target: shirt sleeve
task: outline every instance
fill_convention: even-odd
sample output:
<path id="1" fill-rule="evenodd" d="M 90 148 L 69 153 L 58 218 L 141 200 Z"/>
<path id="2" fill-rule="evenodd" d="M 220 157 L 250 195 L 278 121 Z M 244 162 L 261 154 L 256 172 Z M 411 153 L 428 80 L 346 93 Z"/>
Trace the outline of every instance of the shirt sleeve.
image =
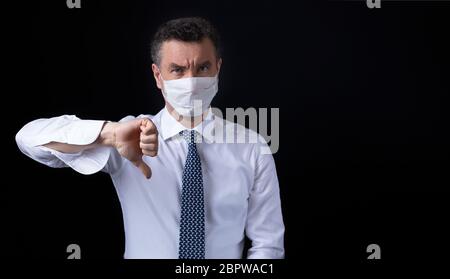
<path id="1" fill-rule="evenodd" d="M 255 178 L 253 186 L 250 191 L 248 209 L 248 214 L 246 228 L 246 235 L 251 241 L 251 247 L 248 251 L 247 256 L 248 259 L 280 259 L 284 258 L 284 233 L 285 229 L 282 215 L 279 186 L 274 160 L 272 154 L 262 154 L 257 150 L 257 160 L 255 172 Z M 264 145 L 257 145 L 256 149 L 264 148 Z"/>
<path id="2" fill-rule="evenodd" d="M 119 169 L 121 165 L 121 156 L 114 148 L 101 146 L 84 150 L 78 153 L 64 153 L 42 146 L 48 143 L 53 142 L 81 145 L 87 145 L 93 143 L 98 137 L 105 121 L 97 120 L 82 120 L 74 115 L 65 115 L 46 119 L 37 119 L 25 125 L 16 135 L 16 141 L 19 148 L 25 155 L 41 163 L 53 168 L 70 167 L 76 171 L 83 174 L 92 174 L 102 170 L 109 173 L 113 173 Z"/>

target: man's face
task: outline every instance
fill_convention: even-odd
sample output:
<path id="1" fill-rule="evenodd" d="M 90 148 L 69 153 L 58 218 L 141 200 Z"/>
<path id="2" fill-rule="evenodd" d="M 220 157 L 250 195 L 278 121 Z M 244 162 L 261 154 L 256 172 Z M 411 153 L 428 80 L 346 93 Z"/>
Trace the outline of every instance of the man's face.
<path id="1" fill-rule="evenodd" d="M 191 77 L 209 77 L 214 76 L 219 72 L 222 60 L 217 58 L 215 48 L 211 40 L 206 38 L 199 42 L 185 42 L 177 40 L 171 40 L 163 43 L 160 50 L 160 65 L 153 64 L 152 67 L 153 72 L 158 88 L 162 89 L 163 84 L 161 78 L 165 80 L 170 80 Z"/>

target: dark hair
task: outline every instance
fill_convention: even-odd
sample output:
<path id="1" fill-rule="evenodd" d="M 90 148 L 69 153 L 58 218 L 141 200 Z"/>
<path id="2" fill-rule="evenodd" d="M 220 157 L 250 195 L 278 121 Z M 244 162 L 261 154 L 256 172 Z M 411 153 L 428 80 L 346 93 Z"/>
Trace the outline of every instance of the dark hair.
<path id="1" fill-rule="evenodd" d="M 206 19 L 198 17 L 190 17 L 186 18 L 180 18 L 171 20 L 166 22 L 159 27 L 154 36 L 151 45 L 151 56 L 154 63 L 159 65 L 160 61 L 160 53 L 161 45 L 166 41 L 173 40 L 171 39 L 187 42 L 199 42 L 205 38 L 209 38 L 212 42 L 216 50 L 217 57 L 220 57 L 219 35 L 215 27 Z"/>

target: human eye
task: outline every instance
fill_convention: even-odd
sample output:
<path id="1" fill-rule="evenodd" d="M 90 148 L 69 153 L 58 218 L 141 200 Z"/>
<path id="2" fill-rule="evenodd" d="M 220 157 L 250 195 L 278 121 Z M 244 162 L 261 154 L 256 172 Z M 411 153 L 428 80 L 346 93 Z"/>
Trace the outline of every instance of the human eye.
<path id="1" fill-rule="evenodd" d="M 210 69 L 209 65 L 202 65 L 204 66 L 200 66 L 199 70 L 202 72 L 205 72 L 209 71 L 209 67 Z"/>
<path id="2" fill-rule="evenodd" d="M 180 74 L 184 71 L 183 70 L 181 67 L 176 67 L 171 69 L 171 73 Z"/>

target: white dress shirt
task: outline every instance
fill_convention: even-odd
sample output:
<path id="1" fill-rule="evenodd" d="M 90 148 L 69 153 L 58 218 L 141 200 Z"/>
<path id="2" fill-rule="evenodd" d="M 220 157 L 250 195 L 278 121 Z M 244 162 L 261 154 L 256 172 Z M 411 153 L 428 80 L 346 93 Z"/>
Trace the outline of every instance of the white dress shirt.
<path id="1" fill-rule="evenodd" d="M 85 145 L 94 142 L 98 137 L 105 121 L 81 120 L 73 115 L 65 115 L 48 119 L 38 119 L 27 124 L 16 135 L 17 144 L 22 152 L 37 161 L 51 167 L 70 167 L 81 174 L 92 174 L 102 170 L 110 174 L 121 204 L 124 221 L 126 246 L 124 258 L 178 258 L 178 254 L 182 175 L 187 153 L 187 144 L 178 133 L 186 128 L 173 118 L 165 108 L 155 116 L 147 115 L 138 116 L 151 118 L 159 131 L 159 148 L 157 157 L 143 156 L 144 161 L 152 168 L 152 177 L 148 179 L 129 161 L 122 157 L 113 147 L 96 147 L 74 154 L 62 153 L 41 145 L 51 142 Z M 226 121 L 215 115 L 210 110 L 203 123 L 193 128 L 202 135 L 202 142 L 196 145 L 202 165 L 205 205 L 205 258 L 242 258 L 245 233 L 252 242 L 247 258 L 275 259 L 284 257 L 284 226 L 281 209 L 278 180 L 272 155 L 262 152 L 263 148 L 268 148 L 259 136 L 259 143 L 220 143 L 217 138 L 218 133 L 206 132 L 206 127 L 214 127 L 215 131 L 232 128 L 236 138 L 246 133 L 255 133 L 245 127 Z M 120 122 L 136 118 L 129 115 Z"/>

